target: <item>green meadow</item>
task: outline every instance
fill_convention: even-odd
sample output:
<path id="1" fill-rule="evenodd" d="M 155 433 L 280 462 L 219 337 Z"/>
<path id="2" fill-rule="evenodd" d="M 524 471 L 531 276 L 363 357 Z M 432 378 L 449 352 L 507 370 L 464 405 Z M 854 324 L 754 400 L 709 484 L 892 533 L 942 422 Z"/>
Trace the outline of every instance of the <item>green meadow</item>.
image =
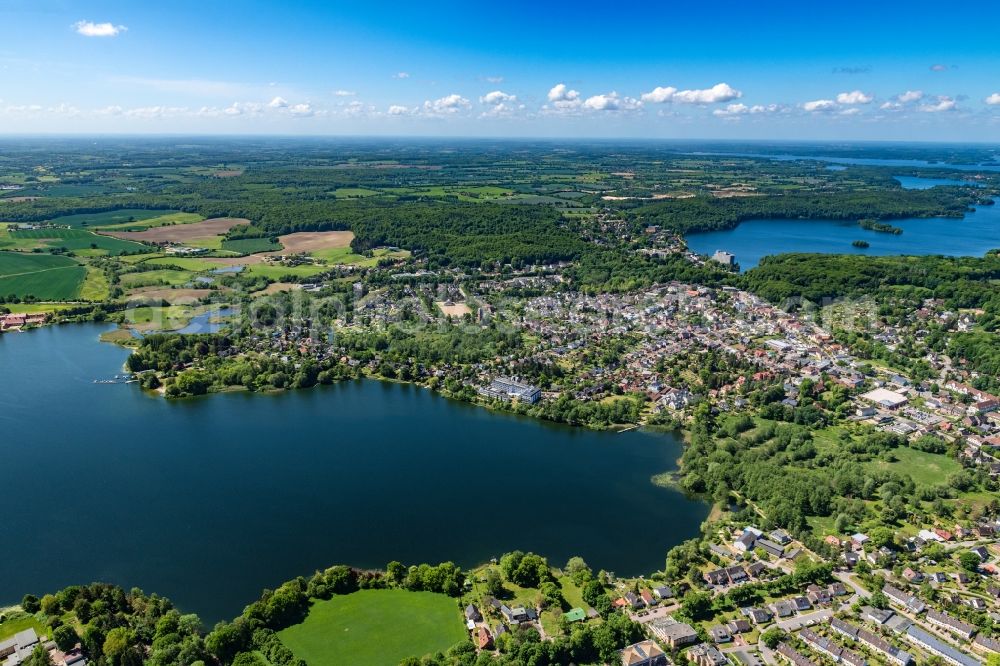
<path id="1" fill-rule="evenodd" d="M 381 666 L 399 663 L 402 659 L 446 650 L 467 637 L 463 618 L 454 599 L 441 594 L 393 590 L 362 590 L 346 595 L 334 596 L 331 600 L 316 600 L 304 622 L 278 632 L 279 638 L 296 656 L 312 666 L 338 666 L 345 663 L 354 666 Z"/>

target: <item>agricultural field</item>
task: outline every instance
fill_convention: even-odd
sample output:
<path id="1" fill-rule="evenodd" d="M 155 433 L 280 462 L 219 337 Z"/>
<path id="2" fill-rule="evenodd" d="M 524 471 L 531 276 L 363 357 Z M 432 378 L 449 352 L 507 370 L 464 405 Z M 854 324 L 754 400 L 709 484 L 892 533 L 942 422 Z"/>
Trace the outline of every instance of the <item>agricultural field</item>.
<path id="1" fill-rule="evenodd" d="M 23 298 L 30 296 L 43 300 L 73 300 L 79 296 L 80 288 L 86 275 L 86 268 L 67 256 L 31 253 L 0 252 L 0 295 Z"/>
<path id="2" fill-rule="evenodd" d="M 8 229 L 6 235 L 17 249 L 31 250 L 37 248 L 63 248 L 86 255 L 111 255 L 134 254 L 148 251 L 149 247 L 143 244 L 102 235 L 78 228 L 45 228 L 43 229 Z M 0 242 L 4 241 L 4 235 L 0 232 Z"/>
<path id="3" fill-rule="evenodd" d="M 279 241 L 284 249 L 283 254 L 305 253 L 309 254 L 323 250 L 349 247 L 354 238 L 354 234 L 349 231 L 325 231 L 321 232 L 301 232 L 284 235 L 279 237 Z"/>
<path id="4" fill-rule="evenodd" d="M 141 231 L 122 231 L 118 230 L 105 232 L 119 239 L 153 243 L 187 243 L 197 239 L 205 239 L 223 235 L 232 227 L 241 224 L 250 224 L 249 220 L 238 218 L 214 218 L 191 223 L 166 225 L 148 228 Z"/>
<path id="5" fill-rule="evenodd" d="M 314 603 L 305 621 L 277 633 L 280 639 L 296 656 L 312 666 L 338 666 L 345 663 L 354 666 L 380 666 L 399 663 L 402 659 L 446 650 L 467 638 L 463 619 L 454 599 L 440 594 L 394 590 L 363 590 Z"/>
<path id="6" fill-rule="evenodd" d="M 220 245 L 221 249 L 226 251 L 235 252 L 244 255 L 265 252 L 279 251 L 283 249 L 281 244 L 270 238 L 244 238 L 246 239 L 223 240 Z"/>
<path id="7" fill-rule="evenodd" d="M 157 218 L 169 213 L 176 213 L 176 211 L 133 209 L 123 209 L 96 213 L 85 213 L 61 216 L 49 221 L 57 225 L 65 225 L 74 227 L 85 226 L 102 226 L 120 224 L 128 224 Z"/>
<path id="8" fill-rule="evenodd" d="M 96 230 L 101 231 L 143 231 L 147 229 L 163 226 L 183 224 L 190 224 L 202 221 L 204 218 L 198 214 L 179 212 L 173 212 L 137 222 L 127 222 L 97 227 Z"/>
<path id="9" fill-rule="evenodd" d="M 187 284 L 193 277 L 192 272 L 183 270 L 156 269 L 148 271 L 133 273 L 125 273 L 120 276 L 121 285 L 125 288 L 135 288 L 153 286 L 171 286 Z"/>

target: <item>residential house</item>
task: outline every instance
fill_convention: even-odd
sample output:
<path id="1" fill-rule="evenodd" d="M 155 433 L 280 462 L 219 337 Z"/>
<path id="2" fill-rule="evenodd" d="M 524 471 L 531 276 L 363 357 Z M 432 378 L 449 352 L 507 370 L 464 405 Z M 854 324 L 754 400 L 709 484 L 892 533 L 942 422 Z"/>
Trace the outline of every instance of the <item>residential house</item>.
<path id="1" fill-rule="evenodd" d="M 756 541 L 755 547 L 760 548 L 772 556 L 780 558 L 784 555 L 784 547 L 779 544 L 764 538 L 761 538 Z"/>
<path id="2" fill-rule="evenodd" d="M 795 614 L 796 610 L 796 606 L 792 601 L 786 600 L 779 600 L 769 605 L 768 607 L 774 615 L 780 618 L 788 617 Z"/>
<path id="3" fill-rule="evenodd" d="M 493 648 L 493 638 L 489 630 L 486 626 L 480 625 L 477 630 L 476 642 L 479 650 L 488 650 Z"/>
<path id="4" fill-rule="evenodd" d="M 893 611 L 888 609 L 880 609 L 867 605 L 862 607 L 860 614 L 862 619 L 877 625 L 883 625 L 896 614 Z"/>
<path id="5" fill-rule="evenodd" d="M 756 625 L 760 626 L 769 623 L 772 619 L 772 614 L 767 610 L 756 608 L 741 609 L 741 611 Z"/>
<path id="6" fill-rule="evenodd" d="M 795 607 L 796 611 L 803 612 L 812 608 L 812 605 L 808 598 L 804 596 L 797 596 L 791 600 Z"/>
<path id="7" fill-rule="evenodd" d="M 674 595 L 672 588 L 668 586 L 664 585 L 653 588 L 653 594 L 656 598 L 661 600 L 666 599 L 672 598 Z"/>
<path id="8" fill-rule="evenodd" d="M 886 657 L 897 666 L 907 666 L 914 660 L 910 654 L 894 646 L 879 635 L 836 618 L 830 618 L 830 626 L 832 631 L 863 644 Z"/>
<path id="9" fill-rule="evenodd" d="M 964 622 L 946 613 L 938 611 L 934 609 L 929 609 L 926 616 L 926 620 L 933 625 L 960 636 L 966 640 L 970 640 L 976 629 L 973 625 Z"/>
<path id="10" fill-rule="evenodd" d="M 679 622 L 670 617 L 656 618 L 647 625 L 653 635 L 667 645 L 673 650 L 697 642 L 698 638 L 697 632 L 688 624 Z"/>
<path id="11" fill-rule="evenodd" d="M 752 631 L 752 625 L 747 620 L 741 619 L 733 619 L 725 625 L 731 634 L 735 634 L 748 633 Z"/>
<path id="12" fill-rule="evenodd" d="M 483 618 L 478 608 L 473 604 L 469 604 L 465 610 L 465 615 L 466 619 L 475 622 L 481 622 Z"/>
<path id="13" fill-rule="evenodd" d="M 819 605 L 825 605 L 831 603 L 832 598 L 828 588 L 822 588 L 816 584 L 812 584 L 807 587 L 806 594 L 807 597 L 811 603 Z"/>
<path id="14" fill-rule="evenodd" d="M 757 540 L 757 537 L 751 532 L 747 531 L 734 541 L 733 548 L 740 553 L 744 553 L 752 551 Z"/>
<path id="15" fill-rule="evenodd" d="M 16 633 L 13 637 L 0 642 L 0 661 L 6 666 L 17 666 L 28 659 L 33 651 L 41 643 L 34 629 L 27 629 Z"/>
<path id="16" fill-rule="evenodd" d="M 724 643 L 732 641 L 732 635 L 726 626 L 722 625 L 717 625 L 709 628 L 708 632 L 710 636 L 715 643 Z"/>
<path id="17" fill-rule="evenodd" d="M 893 586 L 886 584 L 883 588 L 883 592 L 890 601 L 898 606 L 905 608 L 916 614 L 922 613 L 926 608 L 926 604 L 916 597 Z"/>
<path id="18" fill-rule="evenodd" d="M 789 645 L 788 643 L 782 642 L 778 647 L 776 651 L 793 666 L 817 666 L 817 664 L 800 653 Z"/>
<path id="19" fill-rule="evenodd" d="M 973 643 L 974 646 L 990 652 L 1000 653 L 1000 640 L 979 634 L 976 637 Z"/>
<path id="20" fill-rule="evenodd" d="M 904 633 L 907 639 L 930 653 L 939 657 L 952 666 L 982 666 L 981 662 L 973 657 L 942 641 L 915 625 L 911 624 L 905 628 Z"/>
<path id="21" fill-rule="evenodd" d="M 688 660 L 692 662 L 697 666 L 728 666 L 728 662 L 723 654 L 713 645 L 706 643 L 702 643 L 689 649 L 686 654 Z"/>
<path id="22" fill-rule="evenodd" d="M 622 666 L 667 666 L 668 662 L 666 655 L 662 649 L 652 640 L 645 640 L 638 643 L 628 646 L 621 651 L 621 662 Z"/>

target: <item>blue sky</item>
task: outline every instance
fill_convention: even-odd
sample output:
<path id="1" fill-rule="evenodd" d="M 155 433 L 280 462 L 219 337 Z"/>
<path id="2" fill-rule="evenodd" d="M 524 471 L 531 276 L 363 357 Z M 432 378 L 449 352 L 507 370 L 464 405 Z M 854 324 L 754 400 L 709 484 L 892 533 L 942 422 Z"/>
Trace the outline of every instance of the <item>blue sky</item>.
<path id="1" fill-rule="evenodd" d="M 939 140 L 1000 141 L 1000 49 L 995 45 L 1000 3 L 975 1 L 952 7 L 938 2 L 658 2 L 654 3 L 522 2 L 235 2 L 174 0 L 168 3 L 0 0 L 0 133 L 124 132 L 128 133 L 301 134 Z"/>

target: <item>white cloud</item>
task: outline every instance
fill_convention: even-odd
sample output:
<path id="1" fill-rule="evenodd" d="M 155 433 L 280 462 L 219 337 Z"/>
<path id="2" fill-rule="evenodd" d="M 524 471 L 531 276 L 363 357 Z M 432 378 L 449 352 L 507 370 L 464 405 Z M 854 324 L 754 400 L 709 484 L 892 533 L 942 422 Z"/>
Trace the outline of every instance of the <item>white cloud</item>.
<path id="1" fill-rule="evenodd" d="M 859 90 L 855 90 L 850 92 L 842 92 L 837 95 L 836 100 L 838 103 L 847 105 L 864 104 L 868 104 L 873 101 L 874 97 Z"/>
<path id="2" fill-rule="evenodd" d="M 941 72 L 949 70 L 949 66 L 944 64 L 934 64 L 930 66 L 931 71 L 937 72 Z"/>
<path id="3" fill-rule="evenodd" d="M 487 76 L 482 78 L 483 81 L 496 85 L 498 85 L 504 81 L 504 76 Z"/>
<path id="4" fill-rule="evenodd" d="M 580 94 L 575 90 L 571 90 L 563 83 L 559 83 L 550 89 L 547 95 L 548 100 L 551 102 L 570 101 L 574 101 L 578 99 Z"/>
<path id="5" fill-rule="evenodd" d="M 379 115 L 375 106 L 356 100 L 354 100 L 346 104 L 342 104 L 341 111 L 342 115 L 351 117 L 374 116 Z"/>
<path id="6" fill-rule="evenodd" d="M 82 20 L 77 22 L 72 26 L 77 33 L 83 36 L 90 37 L 114 37 L 127 30 L 127 27 L 123 25 L 116 25 L 109 22 L 98 23 Z"/>
<path id="7" fill-rule="evenodd" d="M 518 104 L 516 95 L 505 93 L 499 90 L 487 93 L 479 98 L 480 103 L 487 106 L 487 110 L 480 114 L 481 118 L 510 116 L 526 108 L 524 104 Z"/>
<path id="8" fill-rule="evenodd" d="M 724 109 L 717 109 L 713 111 L 713 115 L 724 118 L 735 118 L 741 116 L 777 113 L 787 110 L 784 106 L 778 104 L 758 105 L 748 106 L 742 103 L 728 104 Z"/>
<path id="9" fill-rule="evenodd" d="M 702 89 L 679 90 L 673 86 L 667 87 L 656 87 L 651 91 L 641 95 L 641 101 L 652 103 L 676 103 L 705 105 L 731 101 L 742 97 L 742 92 L 733 88 L 726 83 L 719 83 L 710 88 Z"/>
<path id="10" fill-rule="evenodd" d="M 1000 105 L 1000 92 L 997 92 L 990 95 L 984 100 L 986 104 L 991 105 Z"/>
<path id="11" fill-rule="evenodd" d="M 155 119 L 186 114 L 190 111 L 185 107 L 149 106 L 147 107 L 140 107 L 129 109 L 124 111 L 124 115 L 131 118 L 148 119 Z"/>
<path id="12" fill-rule="evenodd" d="M 516 101 L 517 97 L 499 90 L 496 90 L 488 93 L 480 97 L 479 100 L 481 104 L 495 105 L 503 103 Z"/>
<path id="13" fill-rule="evenodd" d="M 650 103 L 664 103 L 672 101 L 674 96 L 678 92 L 676 87 L 656 87 L 651 91 L 641 95 L 641 100 Z"/>
<path id="14" fill-rule="evenodd" d="M 425 101 L 423 107 L 424 112 L 430 115 L 449 115 L 458 113 L 471 107 L 469 100 L 456 93 L 454 93 L 433 101 L 429 100 Z"/>
<path id="15" fill-rule="evenodd" d="M 268 107 L 273 109 L 286 108 L 289 106 L 289 103 L 283 98 L 279 96 L 276 96 L 268 103 Z"/>
<path id="16" fill-rule="evenodd" d="M 835 110 L 837 108 L 837 104 L 835 101 L 827 99 L 821 99 L 817 100 L 809 101 L 802 104 L 802 108 L 806 111 L 811 112 L 827 112 Z"/>
<path id="17" fill-rule="evenodd" d="M 565 83 L 559 83 L 551 88 L 547 94 L 548 105 L 543 106 L 543 111 L 553 111 L 559 113 L 573 112 L 579 109 L 582 103 L 579 92 L 568 88 Z"/>
<path id="18" fill-rule="evenodd" d="M 845 116 L 851 116 L 859 114 L 862 111 L 856 107 L 851 107 L 849 108 L 843 109 L 838 112 L 838 115 Z"/>
<path id="19" fill-rule="evenodd" d="M 345 90 L 343 89 L 337 89 L 333 94 L 338 97 L 352 97 L 357 95 L 356 91 Z"/>
<path id="20" fill-rule="evenodd" d="M 410 73 L 403 71 L 394 74 L 392 78 L 399 79 L 406 79 L 410 77 Z"/>
<path id="21" fill-rule="evenodd" d="M 720 83 L 708 89 L 700 90 L 681 90 L 674 95 L 673 101 L 692 104 L 709 104 L 725 102 L 742 97 L 742 92 L 733 88 L 725 83 Z"/>
<path id="22" fill-rule="evenodd" d="M 935 102 L 930 102 L 922 105 L 918 108 L 921 112 L 930 113 L 935 113 L 951 111 L 956 109 L 957 102 L 952 97 L 946 96 L 938 96 Z"/>
<path id="23" fill-rule="evenodd" d="M 408 107 L 401 105 L 389 105 L 387 113 L 390 115 L 395 116 L 404 115 L 410 112 L 410 110 Z"/>
<path id="24" fill-rule="evenodd" d="M 587 98 L 583 103 L 584 108 L 594 111 L 626 111 L 635 110 L 641 108 L 642 102 L 630 97 L 620 97 L 617 92 L 612 91 L 611 93 L 597 95 Z"/>
<path id="25" fill-rule="evenodd" d="M 289 106 L 288 109 L 291 115 L 298 117 L 309 117 L 317 114 L 316 112 L 309 103 L 300 103 Z"/>
<path id="26" fill-rule="evenodd" d="M 897 111 L 905 107 L 921 100 L 925 96 L 922 90 L 908 90 L 896 96 L 892 99 L 882 104 L 879 108 L 883 110 Z"/>

